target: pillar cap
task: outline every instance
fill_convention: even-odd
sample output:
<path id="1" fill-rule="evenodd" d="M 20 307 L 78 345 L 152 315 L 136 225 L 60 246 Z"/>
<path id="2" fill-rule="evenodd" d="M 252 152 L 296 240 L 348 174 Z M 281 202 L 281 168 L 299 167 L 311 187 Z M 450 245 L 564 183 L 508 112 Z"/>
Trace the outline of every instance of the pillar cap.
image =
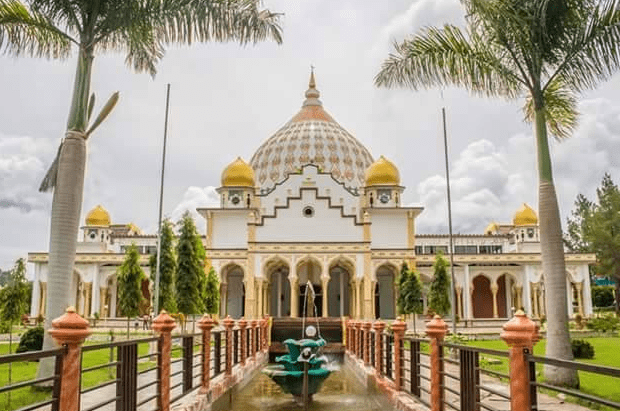
<path id="1" fill-rule="evenodd" d="M 443 319 L 439 315 L 435 315 L 433 319 L 426 325 L 426 333 L 429 337 L 434 338 L 443 339 L 447 333 L 447 325 Z"/>
<path id="2" fill-rule="evenodd" d="M 47 331 L 59 344 L 80 344 L 92 333 L 88 327 L 89 323 L 76 313 L 75 307 L 71 306 L 66 309 L 65 314 L 53 320 L 52 323 L 53 328 Z"/>
<path id="3" fill-rule="evenodd" d="M 250 321 L 252 327 L 256 327 L 258 325 L 259 321 L 255 319 L 254 319 Z"/>
<path id="4" fill-rule="evenodd" d="M 530 320 L 522 310 L 518 310 L 513 318 L 502 326 L 503 330 L 500 335 L 500 338 L 506 342 L 510 346 L 524 346 L 522 347 L 532 346 L 537 343 L 540 337 L 539 332 L 539 327 L 534 321 Z"/>
<path id="5" fill-rule="evenodd" d="M 375 321 L 373 325 L 373 329 L 377 330 L 382 331 L 384 330 L 386 326 L 385 322 L 378 320 L 379 321 Z"/>
<path id="6" fill-rule="evenodd" d="M 392 330 L 396 332 L 404 332 L 406 329 L 406 324 L 404 321 L 403 322 L 399 316 L 391 325 Z"/>
<path id="7" fill-rule="evenodd" d="M 197 324 L 200 329 L 204 331 L 211 330 L 217 323 L 216 321 L 209 316 L 205 314 Z"/>
<path id="8" fill-rule="evenodd" d="M 235 321 L 228 315 L 222 322 L 225 328 L 232 328 L 234 325 Z"/>
<path id="9" fill-rule="evenodd" d="M 176 328 L 176 324 L 173 318 L 168 314 L 166 310 L 161 310 L 160 314 L 153 320 L 152 327 L 156 332 L 161 333 L 169 333 Z"/>
<path id="10" fill-rule="evenodd" d="M 242 318 L 238 320 L 237 323 L 241 329 L 245 329 L 247 327 L 248 323 L 248 322 L 244 317 L 240 317 Z"/>
<path id="11" fill-rule="evenodd" d="M 362 322 L 362 328 L 366 330 L 370 330 L 372 326 L 371 322 L 369 321 L 366 321 Z"/>

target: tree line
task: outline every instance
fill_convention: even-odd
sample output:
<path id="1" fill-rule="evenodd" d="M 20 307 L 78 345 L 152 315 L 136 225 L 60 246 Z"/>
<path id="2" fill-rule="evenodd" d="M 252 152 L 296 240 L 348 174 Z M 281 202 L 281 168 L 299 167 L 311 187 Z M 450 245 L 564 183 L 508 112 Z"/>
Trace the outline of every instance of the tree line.
<path id="1" fill-rule="evenodd" d="M 170 313 L 179 313 L 185 316 L 204 313 L 215 314 L 219 311 L 219 281 L 214 269 L 210 267 L 209 272 L 205 276 L 205 269 L 208 260 L 202 241 L 190 213 L 186 212 L 178 223 L 179 237 L 175 236 L 173 223 L 167 219 L 162 222 L 160 239 L 161 247 L 158 307 Z M 139 252 L 133 243 L 126 251 L 124 263 L 117 269 L 118 307 L 121 315 L 129 318 L 138 316 L 146 303 L 142 291 L 142 283 L 146 276 L 139 262 Z M 154 285 L 157 263 L 157 254 L 150 256 L 150 280 Z"/>

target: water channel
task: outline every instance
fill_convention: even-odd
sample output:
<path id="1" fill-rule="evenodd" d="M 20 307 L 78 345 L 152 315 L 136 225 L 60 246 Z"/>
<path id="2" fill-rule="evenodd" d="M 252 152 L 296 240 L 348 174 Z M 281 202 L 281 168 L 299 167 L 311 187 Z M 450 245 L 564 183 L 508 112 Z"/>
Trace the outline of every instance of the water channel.
<path id="1" fill-rule="evenodd" d="M 312 411 L 339 411 L 343 410 L 372 411 L 386 410 L 385 404 L 379 401 L 378 394 L 367 393 L 362 385 L 356 381 L 352 374 L 343 369 L 339 369 L 332 373 L 322 386 L 319 392 L 315 394 L 313 400 L 308 409 Z M 235 394 L 231 405 L 226 411 L 238 411 L 242 410 L 259 411 L 292 411 L 303 410 L 303 406 L 298 405 L 291 394 L 284 393 L 277 384 L 272 381 L 269 377 L 261 373 L 254 378 L 245 387 Z"/>

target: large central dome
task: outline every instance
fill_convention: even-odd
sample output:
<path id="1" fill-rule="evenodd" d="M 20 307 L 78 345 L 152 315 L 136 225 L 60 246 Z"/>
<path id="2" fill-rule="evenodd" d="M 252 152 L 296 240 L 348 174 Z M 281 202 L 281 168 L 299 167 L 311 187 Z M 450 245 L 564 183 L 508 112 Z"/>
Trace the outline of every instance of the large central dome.
<path id="1" fill-rule="evenodd" d="M 300 111 L 278 131 L 261 145 L 253 156 L 250 163 L 253 169 L 262 192 L 268 191 L 290 174 L 297 172 L 304 164 L 315 164 L 324 172 L 330 172 L 334 179 L 355 190 L 364 185 L 365 170 L 373 163 L 373 158 L 365 147 L 354 137 L 343 128 L 325 111 L 319 98 L 320 94 L 316 88 L 313 72 L 310 77 L 309 88 L 305 94 L 306 98 Z"/>

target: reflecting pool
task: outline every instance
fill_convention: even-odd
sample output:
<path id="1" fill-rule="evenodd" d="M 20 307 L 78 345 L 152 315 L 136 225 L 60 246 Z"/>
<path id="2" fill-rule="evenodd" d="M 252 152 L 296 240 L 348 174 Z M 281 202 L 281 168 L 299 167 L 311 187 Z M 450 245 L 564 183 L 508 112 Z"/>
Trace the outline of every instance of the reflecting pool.
<path id="1" fill-rule="evenodd" d="M 362 385 L 355 381 L 349 373 L 343 370 L 335 370 L 323 384 L 319 392 L 314 395 L 313 400 L 308 409 L 314 411 L 339 411 L 344 410 L 367 411 L 386 411 L 385 404 L 380 404 L 375 394 L 367 394 Z M 303 406 L 298 405 L 291 394 L 284 393 L 277 384 L 272 381 L 269 377 L 261 373 L 259 374 L 234 396 L 233 401 L 229 410 L 274 411 L 287 411 L 302 410 Z"/>

